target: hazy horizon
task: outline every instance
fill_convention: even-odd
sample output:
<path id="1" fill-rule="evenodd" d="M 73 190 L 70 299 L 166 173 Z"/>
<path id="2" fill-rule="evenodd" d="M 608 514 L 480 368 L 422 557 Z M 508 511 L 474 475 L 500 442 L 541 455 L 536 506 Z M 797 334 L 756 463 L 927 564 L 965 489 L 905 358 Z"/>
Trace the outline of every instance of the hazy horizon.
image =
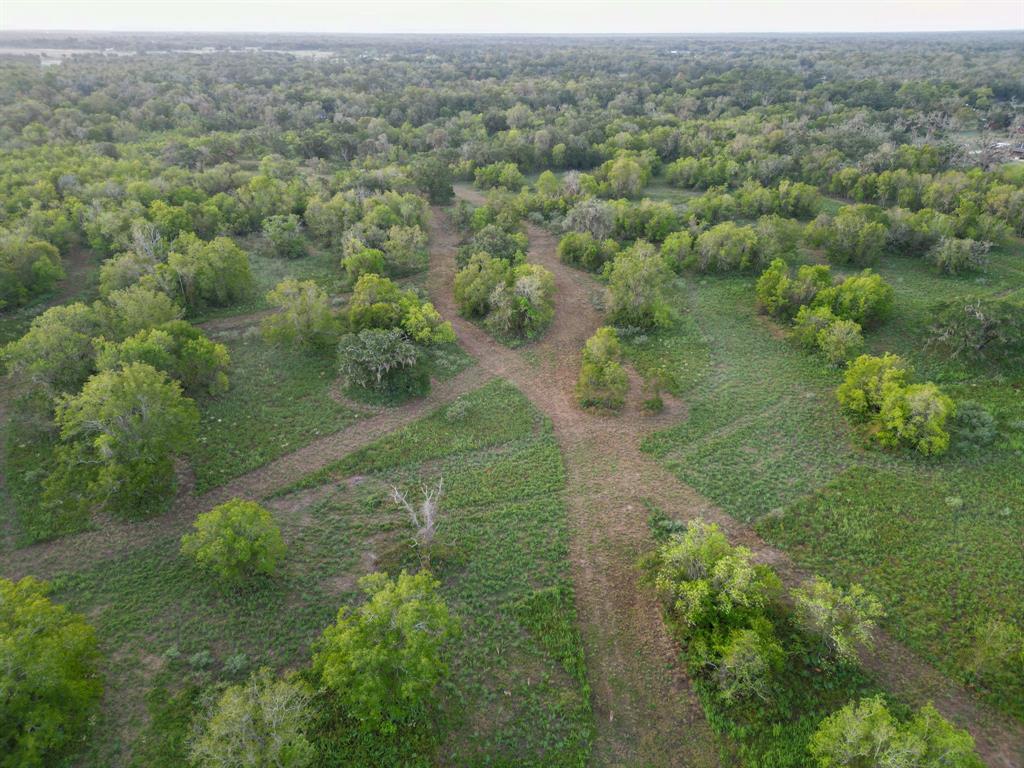
<path id="1" fill-rule="evenodd" d="M 1024 27 L 1024 3 L 1019 0 L 937 1 L 911 0 L 848 2 L 793 2 L 738 0 L 727 2 L 661 2 L 651 0 L 629 3 L 612 0 L 592 2 L 508 2 L 504 0 L 485 2 L 414 2 L 410 0 L 331 2 L 315 0 L 241 2 L 237 0 L 122 1 L 118 0 L 5 0 L 0 6 L 0 32 L 73 33 L 350 34 L 357 35 L 392 34 L 497 35 L 836 34 L 971 32 L 1021 31 Z"/>

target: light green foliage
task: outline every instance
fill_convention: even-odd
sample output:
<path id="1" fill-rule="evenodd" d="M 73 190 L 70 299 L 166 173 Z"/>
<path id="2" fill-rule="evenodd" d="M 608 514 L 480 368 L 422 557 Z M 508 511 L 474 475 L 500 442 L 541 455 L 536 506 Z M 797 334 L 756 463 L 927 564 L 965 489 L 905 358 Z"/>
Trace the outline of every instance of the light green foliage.
<path id="1" fill-rule="evenodd" d="M 852 362 L 846 370 L 843 383 L 836 389 L 836 396 L 843 411 L 850 418 L 865 422 L 880 413 L 887 391 L 892 388 L 903 388 L 911 375 L 910 367 L 899 356 L 887 353 L 881 357 L 862 355 Z"/>
<path id="2" fill-rule="evenodd" d="M 536 264 L 524 263 L 512 268 L 506 280 L 497 284 L 488 299 L 489 311 L 485 319 L 486 326 L 500 337 L 515 339 L 533 339 L 540 335 L 554 317 L 554 276 L 546 268 Z"/>
<path id="3" fill-rule="evenodd" d="M 189 760 L 197 768 L 305 768 L 313 763 L 316 752 L 307 736 L 312 717 L 311 697 L 303 684 L 285 679 L 276 679 L 268 668 L 261 668 L 242 685 L 229 685 L 219 696 L 204 722 L 197 723 L 198 733 L 189 746 Z"/>
<path id="4" fill-rule="evenodd" d="M 48 585 L 31 577 L 15 582 L 0 578 L 0 753 L 0 768 L 43 768 L 63 763 L 62 757 L 78 746 L 87 729 L 91 715 L 100 698 L 103 687 L 97 671 L 99 656 L 94 632 L 83 617 L 48 599 Z"/>
<path id="5" fill-rule="evenodd" d="M 844 364 L 861 354 L 864 348 L 864 342 L 860 325 L 852 320 L 838 319 L 817 332 L 816 344 L 831 365 L 838 366 Z"/>
<path id="6" fill-rule="evenodd" d="M 753 629 L 734 629 L 719 650 L 720 657 L 715 673 L 719 696 L 727 703 L 755 698 L 762 701 L 769 701 L 771 694 L 771 677 L 781 669 L 784 656 L 783 649 L 775 637 L 770 623 L 763 619 L 753 621 Z"/>
<path id="7" fill-rule="evenodd" d="M 267 301 L 280 310 L 262 321 L 262 334 L 266 340 L 279 344 L 289 344 L 296 343 L 315 348 L 324 348 L 333 344 L 337 328 L 337 321 L 328 295 L 312 280 L 299 281 L 289 277 L 267 294 Z"/>
<path id="8" fill-rule="evenodd" d="M 816 305 L 815 299 L 820 292 L 832 286 L 832 279 L 829 267 L 824 265 L 803 265 L 799 267 L 795 279 L 791 275 L 790 269 L 784 260 L 776 258 L 762 274 L 755 287 L 755 293 L 760 307 L 769 314 L 783 318 L 794 317 L 802 307 Z"/>
<path id="9" fill-rule="evenodd" d="M 45 503 L 59 507 L 87 507 L 97 504 L 121 516 L 138 517 L 162 511 L 169 501 L 175 486 L 173 455 L 187 449 L 195 436 L 199 416 L 194 403 L 182 395 L 180 385 L 150 365 L 136 362 L 117 370 L 103 371 L 90 378 L 77 396 L 66 396 L 57 403 L 55 418 L 62 440 L 57 452 L 57 469 L 46 481 Z"/>
<path id="10" fill-rule="evenodd" d="M 474 181 L 476 186 L 483 189 L 488 189 L 498 187 L 504 187 L 513 191 L 517 191 L 525 185 L 525 179 L 515 163 L 507 162 L 500 162 L 478 168 L 474 171 Z"/>
<path id="11" fill-rule="evenodd" d="M 346 334 L 341 338 L 338 348 L 339 373 L 346 386 L 358 387 L 396 394 L 405 393 L 412 395 L 423 394 L 429 387 L 429 377 L 425 369 L 418 365 L 421 359 L 421 352 L 418 346 L 407 338 L 404 332 L 397 328 L 388 329 L 368 328 L 356 334 Z"/>
<path id="12" fill-rule="evenodd" d="M 615 256 L 617 245 L 613 240 L 598 241 L 588 232 L 570 232 L 562 237 L 558 246 L 558 255 L 561 261 L 567 264 L 591 271 L 600 271 L 606 262 Z"/>
<path id="13" fill-rule="evenodd" d="M 974 740 L 966 731 L 958 729 L 943 718 L 931 704 L 924 705 L 907 723 L 898 722 L 888 710 L 882 697 L 875 696 L 848 705 L 824 720 L 809 744 L 810 753 L 820 768 L 959 768 L 980 768 L 984 765 L 974 750 Z"/>
<path id="14" fill-rule="evenodd" d="M 621 351 L 617 335 L 612 327 L 601 327 L 588 339 L 583 351 L 580 375 L 576 385 L 576 397 L 579 404 L 583 407 L 595 406 L 614 410 L 622 407 L 629 388 L 629 378 L 621 363 Z"/>
<path id="15" fill-rule="evenodd" d="M 670 234 L 664 238 L 661 248 L 661 255 L 665 262 L 674 272 L 679 273 L 683 270 L 693 247 L 693 238 L 688 231 L 682 230 Z"/>
<path id="16" fill-rule="evenodd" d="M 762 264 L 776 258 L 787 258 L 795 256 L 803 234 L 803 227 L 798 221 L 785 218 L 776 214 L 772 214 L 760 217 L 754 227 L 758 262 Z"/>
<path id="17" fill-rule="evenodd" d="M 341 264 L 345 270 L 348 283 L 353 286 L 363 274 L 383 275 L 387 268 L 384 253 L 379 249 L 356 246 L 342 259 Z"/>
<path id="18" fill-rule="evenodd" d="M 808 306 L 804 305 L 797 313 L 793 323 L 793 332 L 795 340 L 806 349 L 811 350 L 819 347 L 819 337 L 839 320 L 828 306 Z"/>
<path id="19" fill-rule="evenodd" d="M 476 231 L 467 244 L 461 247 L 456 260 L 457 264 L 460 269 L 466 265 L 472 255 L 482 252 L 494 257 L 503 259 L 513 265 L 520 263 L 524 260 L 529 244 L 527 236 L 521 232 L 503 228 L 489 223 Z M 478 207 L 477 212 L 484 210 Z"/>
<path id="20" fill-rule="evenodd" d="M 454 342 L 455 336 L 450 323 L 441 319 L 432 304 L 419 298 L 414 290 L 403 290 L 388 278 L 373 274 L 365 274 L 358 279 L 346 311 L 346 318 L 349 329 L 354 333 L 371 328 L 383 329 L 402 328 L 409 337 L 419 344 L 428 345 Z"/>
<path id="21" fill-rule="evenodd" d="M 339 193 L 325 201 L 318 197 L 312 198 L 308 201 L 304 215 L 305 222 L 309 230 L 315 238 L 329 245 L 336 245 L 341 243 L 346 231 L 358 221 L 362 212 L 358 201 L 350 194 Z"/>
<path id="22" fill-rule="evenodd" d="M 112 292 L 106 298 L 106 303 L 96 302 L 94 306 L 109 334 L 118 339 L 125 338 L 143 330 L 182 318 L 183 308 L 165 294 L 140 285 L 135 285 L 128 288 Z"/>
<path id="23" fill-rule="evenodd" d="M 253 283 L 248 254 L 227 237 L 219 237 L 206 242 L 191 234 L 185 233 L 175 241 L 165 263 L 156 265 L 156 281 L 168 294 L 177 299 L 191 312 L 210 306 L 226 306 L 244 299 L 252 291 Z"/>
<path id="24" fill-rule="evenodd" d="M 834 217 L 823 213 L 808 226 L 805 235 L 811 245 L 823 248 L 828 259 L 835 264 L 855 264 L 866 265 L 875 262 L 884 251 L 887 238 L 887 229 L 880 219 L 880 212 L 871 206 L 844 206 Z"/>
<path id="25" fill-rule="evenodd" d="M 82 303 L 74 303 L 50 308 L 34 319 L 25 335 L 2 348 L 2 358 L 9 374 L 48 391 L 59 393 L 76 390 L 93 370 L 94 354 L 92 339 L 100 330 L 100 319 L 94 308 Z"/>
<path id="26" fill-rule="evenodd" d="M 271 254 L 279 258 L 296 259 L 307 255 L 307 246 L 302 232 L 300 218 L 293 214 L 269 216 L 262 221 L 262 230 L 270 249 Z"/>
<path id="27" fill-rule="evenodd" d="M 182 536 L 181 553 L 192 559 L 202 568 L 210 571 L 227 582 L 240 583 L 257 575 L 273 575 L 279 562 L 286 555 L 286 546 L 279 529 L 270 512 L 257 503 L 236 498 L 221 504 L 198 516 L 193 525 L 195 531 Z"/>
<path id="28" fill-rule="evenodd" d="M 141 331 L 121 342 L 113 342 L 97 339 L 96 366 L 98 370 L 111 370 L 135 362 L 142 362 L 162 371 L 181 383 L 186 392 L 191 394 L 202 393 L 216 395 L 228 390 L 227 370 L 231 361 L 226 346 L 211 341 L 201 330 L 182 320 L 175 320 L 154 328 Z"/>
<path id="29" fill-rule="evenodd" d="M 24 303 L 31 298 L 51 290 L 57 281 L 65 276 L 58 249 L 45 240 L 17 235 L 2 235 L 0 239 L 0 309 L 16 306 Z"/>
<path id="30" fill-rule="evenodd" d="M 1004 691 L 1020 700 L 1024 693 L 1024 629 L 1007 620 L 999 619 L 990 619 L 984 622 L 980 622 L 976 630 L 973 646 L 969 653 L 967 667 L 973 677 L 991 689 Z"/>
<path id="31" fill-rule="evenodd" d="M 490 298 L 496 287 L 507 280 L 512 269 L 506 260 L 494 258 L 485 253 L 477 253 L 471 257 L 467 265 L 456 274 L 454 282 L 454 297 L 460 313 L 466 317 L 485 317 L 490 310 Z"/>
<path id="32" fill-rule="evenodd" d="M 360 584 L 367 597 L 367 601 L 352 611 L 340 609 L 335 624 L 327 628 L 315 646 L 313 668 L 322 685 L 335 697 L 345 712 L 371 730 L 393 731 L 398 723 L 421 712 L 430 705 L 433 689 L 447 674 L 446 645 L 458 632 L 459 624 L 438 592 L 440 583 L 425 571 L 412 575 L 402 571 L 394 581 L 381 572 L 362 577 Z"/>
<path id="33" fill-rule="evenodd" d="M 630 248 L 617 255 L 605 268 L 608 279 L 608 318 L 615 326 L 649 328 L 668 326 L 671 321 L 671 312 L 664 294 L 674 274 L 653 247 L 640 240 Z"/>
<path id="34" fill-rule="evenodd" d="M 820 637 L 833 659 L 857 661 L 857 647 L 871 647 L 876 622 L 885 615 L 880 602 L 858 584 L 853 584 L 847 589 L 836 587 L 819 576 L 804 583 L 792 592 L 795 608 L 796 620 L 809 635 Z"/>
<path id="35" fill-rule="evenodd" d="M 382 244 L 381 248 L 390 272 L 397 275 L 410 274 L 425 269 L 429 262 L 428 239 L 423 229 L 416 225 L 410 226 L 395 225 L 388 229 L 386 238 Z"/>
<path id="36" fill-rule="evenodd" d="M 971 272 L 984 271 L 988 262 L 988 253 L 992 244 L 969 239 L 965 239 L 944 237 L 928 251 L 927 258 L 943 273 L 954 275 L 964 272 Z"/>
<path id="37" fill-rule="evenodd" d="M 853 321 L 864 327 L 871 327 L 886 319 L 891 313 L 894 305 L 895 295 L 893 288 L 878 274 L 867 269 L 859 274 L 842 279 L 833 286 L 821 288 L 814 300 L 815 305 L 822 305 L 830 307 L 837 317 Z"/>
<path id="38" fill-rule="evenodd" d="M 545 197 L 557 197 L 561 194 L 562 188 L 561 182 L 556 175 L 549 170 L 544 170 L 539 176 L 535 184 L 535 188 L 537 193 Z"/>
<path id="39" fill-rule="evenodd" d="M 730 220 L 716 225 L 701 233 L 697 238 L 691 253 L 684 263 L 686 267 L 701 272 L 729 272 L 759 266 L 760 258 L 757 247 L 757 236 L 753 227 L 738 225 Z"/>
<path id="40" fill-rule="evenodd" d="M 947 420 L 956 412 L 953 400 L 942 392 L 935 384 L 929 382 L 922 384 L 914 384 L 904 387 L 891 387 L 885 391 L 880 414 L 880 428 L 875 436 L 881 444 L 892 447 L 903 446 L 911 447 L 926 455 L 943 454 L 949 447 L 950 437 L 945 428 Z"/>

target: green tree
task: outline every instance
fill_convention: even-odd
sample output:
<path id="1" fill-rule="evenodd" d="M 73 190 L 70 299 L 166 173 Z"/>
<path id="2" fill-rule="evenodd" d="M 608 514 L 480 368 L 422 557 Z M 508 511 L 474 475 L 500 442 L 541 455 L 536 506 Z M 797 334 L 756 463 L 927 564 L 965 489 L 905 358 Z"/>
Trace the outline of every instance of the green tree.
<path id="1" fill-rule="evenodd" d="M 102 692 L 102 684 L 98 671 L 99 656 L 94 632 L 81 615 L 70 612 L 62 605 L 52 603 L 47 597 L 48 585 L 31 577 L 15 582 L 0 578 L 0 768 L 43 768 L 61 763 L 60 759 L 80 744 Z"/>
<path id="2" fill-rule="evenodd" d="M 361 331 L 357 334 L 344 334 L 338 345 L 339 372 L 345 386 L 358 387 L 396 394 L 421 395 L 429 389 L 429 376 L 420 363 L 422 356 L 420 348 L 399 328 L 384 329 L 370 328 Z"/>
<path id="3" fill-rule="evenodd" d="M 955 406 L 953 400 L 942 392 L 935 384 L 929 382 L 921 384 L 914 384 L 904 387 L 891 387 L 885 392 L 879 417 L 880 427 L 875 438 L 884 445 L 896 447 L 901 445 L 911 447 L 926 455 L 936 455 L 946 452 L 950 443 L 950 436 L 945 427 L 947 420 L 955 414 Z"/>
<path id="4" fill-rule="evenodd" d="M 253 288 L 253 281 L 248 254 L 227 237 L 219 237 L 207 242 L 191 234 L 184 234 L 175 241 L 165 263 L 156 266 L 157 280 L 168 294 L 178 299 L 192 312 L 207 306 L 226 306 L 245 298 Z"/>
<path id="5" fill-rule="evenodd" d="M 934 310 L 935 321 L 930 329 L 930 344 L 957 358 L 972 362 L 987 362 L 1010 365 L 1024 354 L 1024 303 L 1007 298 L 988 298 L 972 297 L 947 301 L 940 304 Z"/>
<path id="6" fill-rule="evenodd" d="M 313 669 L 321 683 L 338 701 L 347 713 L 368 728 L 394 732 L 397 724 L 422 712 L 428 706 L 434 687 L 448 674 L 445 645 L 458 632 L 458 625 L 438 591 L 440 584 L 426 571 L 411 575 L 403 571 L 395 581 L 381 572 L 362 577 L 360 584 L 368 599 L 352 612 L 343 607 L 339 610 L 336 624 L 329 626 L 315 646 Z"/>
<path id="7" fill-rule="evenodd" d="M 286 546 L 278 526 L 269 511 L 257 503 L 236 498 L 221 504 L 195 518 L 193 532 L 183 535 L 181 543 L 181 553 L 194 560 L 200 567 L 211 571 L 227 582 L 240 583 L 256 575 L 273 575 L 279 562 L 286 555 Z"/>
<path id="8" fill-rule="evenodd" d="M 868 269 L 857 275 L 849 276 L 832 286 L 820 289 L 814 300 L 814 306 L 828 306 L 838 318 L 853 321 L 866 328 L 876 325 L 888 317 L 893 310 L 895 294 L 893 288 L 879 275 Z"/>
<path id="9" fill-rule="evenodd" d="M 0 309 L 25 303 L 30 298 L 49 291 L 64 275 L 59 250 L 48 242 L 37 238 L 14 235 L 0 236 Z"/>
<path id="10" fill-rule="evenodd" d="M 137 284 L 128 288 L 112 292 L 106 298 L 106 302 L 97 302 L 93 305 L 108 334 L 118 339 L 122 339 L 144 330 L 181 318 L 184 310 L 164 293 Z"/>
<path id="11" fill-rule="evenodd" d="M 618 338 L 614 329 L 606 326 L 598 329 L 587 341 L 583 351 L 580 375 L 576 387 L 576 399 L 582 407 L 596 406 L 615 410 L 622 407 L 629 387 L 628 375 L 620 363 L 621 351 Z"/>
<path id="12" fill-rule="evenodd" d="M 444 205 L 450 202 L 454 196 L 452 171 L 448 163 L 440 157 L 434 154 L 419 156 L 410 166 L 410 177 L 418 190 L 427 195 L 430 202 L 437 205 Z"/>
<path id="13" fill-rule="evenodd" d="M 906 363 L 897 355 L 887 353 L 881 357 L 861 355 L 848 366 L 843 382 L 836 390 L 837 398 L 842 409 L 846 415 L 859 421 L 867 421 L 881 412 L 887 389 L 904 387 L 911 374 L 910 370 Z"/>
<path id="14" fill-rule="evenodd" d="M 752 227 L 738 225 L 729 220 L 716 225 L 701 233 L 697 238 L 692 251 L 685 262 L 685 266 L 700 272 L 726 272 L 746 269 L 756 265 L 761 258 L 757 246 L 757 235 Z"/>
<path id="15" fill-rule="evenodd" d="M 45 484 L 45 502 L 50 505 L 75 507 L 99 504 L 116 514 L 127 517 L 137 517 L 162 511 L 170 500 L 175 486 L 173 456 L 187 448 L 194 438 L 198 424 L 198 414 L 194 402 L 183 396 L 180 385 L 149 365 L 135 361 L 117 370 L 103 371 L 90 378 L 77 396 L 64 396 L 57 404 L 55 418 L 62 439 L 57 451 L 57 467 Z"/>
<path id="16" fill-rule="evenodd" d="M 100 332 L 101 322 L 95 309 L 82 302 L 51 307 L 32 321 L 27 332 L 19 339 L 2 348 L 2 359 L 10 375 L 52 393 L 76 391 L 94 369 L 95 354 L 92 339 Z"/>
<path id="17" fill-rule="evenodd" d="M 189 745 L 189 760 L 197 768 L 305 768 L 313 763 L 315 750 L 307 735 L 313 714 L 310 694 L 302 683 L 275 678 L 268 668 L 260 668 L 245 684 L 228 686 L 220 695 L 204 721 L 197 723 L 198 732 Z"/>
<path id="18" fill-rule="evenodd" d="M 797 622 L 808 634 L 820 638 L 832 658 L 857 662 L 857 647 L 871 647 L 877 621 L 885 615 L 879 601 L 858 584 L 853 584 L 847 589 L 836 587 L 819 576 L 802 584 L 792 592 Z"/>
<path id="19" fill-rule="evenodd" d="M 490 310 L 490 297 L 498 285 L 507 281 L 512 269 L 505 259 L 494 258 L 485 253 L 477 253 L 472 256 L 466 266 L 456 274 L 454 282 L 454 297 L 460 313 L 465 317 L 484 317 Z"/>
<path id="20" fill-rule="evenodd" d="M 488 327 L 500 337 L 535 339 L 550 323 L 554 316 L 554 278 L 550 271 L 538 264 L 524 263 L 513 268 L 505 282 L 498 283 L 489 297 L 490 310 L 485 321 Z"/>
<path id="21" fill-rule="evenodd" d="M 345 271 L 348 284 L 354 286 L 359 279 L 365 274 L 383 275 L 387 270 L 384 253 L 379 249 L 363 247 L 361 245 L 353 248 L 342 260 L 341 264 Z"/>
<path id="22" fill-rule="evenodd" d="M 307 248 L 299 217 L 293 214 L 269 216 L 262 221 L 263 234 L 269 245 L 271 255 L 281 258 L 296 259 L 307 255 Z"/>
<path id="23" fill-rule="evenodd" d="M 312 280 L 301 281 L 288 277 L 267 294 L 267 301 L 280 310 L 263 320 L 262 331 L 264 338 L 274 343 L 283 344 L 296 343 L 315 348 L 326 348 L 333 344 L 337 330 L 337 321 L 328 295 Z"/>
<path id="24" fill-rule="evenodd" d="M 671 313 L 664 294 L 673 276 L 665 262 L 649 244 L 640 241 L 618 255 L 606 268 L 608 276 L 608 306 L 609 320 L 617 326 L 651 328 L 668 325 L 671 321 Z"/>
<path id="25" fill-rule="evenodd" d="M 901 723 L 892 716 L 880 695 L 850 703 L 823 721 L 809 742 L 810 754 L 820 768 L 961 768 L 982 768 L 983 763 L 974 751 L 974 740 L 967 732 L 956 728 L 942 717 L 930 703 L 922 707 L 909 722 Z"/>

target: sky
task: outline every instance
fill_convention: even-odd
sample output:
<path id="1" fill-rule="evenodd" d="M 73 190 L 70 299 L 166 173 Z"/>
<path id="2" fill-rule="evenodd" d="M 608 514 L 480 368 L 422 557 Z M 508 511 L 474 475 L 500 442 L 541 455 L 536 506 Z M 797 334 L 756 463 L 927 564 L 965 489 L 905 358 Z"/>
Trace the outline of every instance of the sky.
<path id="1" fill-rule="evenodd" d="M 751 0 L 517 0 L 201 0 L 0 0 L 0 31 L 35 30 L 390 33 L 670 33 L 872 32 L 1024 29 L 1024 0 Z"/>

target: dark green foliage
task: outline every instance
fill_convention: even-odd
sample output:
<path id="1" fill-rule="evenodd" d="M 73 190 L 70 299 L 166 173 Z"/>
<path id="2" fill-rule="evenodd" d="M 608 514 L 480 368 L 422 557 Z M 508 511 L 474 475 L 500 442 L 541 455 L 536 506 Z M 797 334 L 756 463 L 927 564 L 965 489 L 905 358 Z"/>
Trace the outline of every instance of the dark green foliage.
<path id="1" fill-rule="evenodd" d="M 1024 353 L 1024 304 L 1005 298 L 978 298 L 957 299 L 945 302 L 935 308 L 933 324 L 931 328 L 931 343 L 944 352 L 970 362 L 987 362 L 1010 368 L 1017 366 L 1020 355 Z"/>
<path id="2" fill-rule="evenodd" d="M 266 238 L 271 254 L 279 258 L 294 259 L 301 258 L 307 254 L 307 247 L 301 229 L 300 219 L 294 213 L 285 215 L 276 215 L 264 219 L 261 224 L 264 237 Z"/>
<path id="3" fill-rule="evenodd" d="M 50 291 L 58 280 L 65 276 L 58 249 L 44 240 L 9 235 L 0 237 L 0 309 L 19 306 L 34 297 Z"/>

